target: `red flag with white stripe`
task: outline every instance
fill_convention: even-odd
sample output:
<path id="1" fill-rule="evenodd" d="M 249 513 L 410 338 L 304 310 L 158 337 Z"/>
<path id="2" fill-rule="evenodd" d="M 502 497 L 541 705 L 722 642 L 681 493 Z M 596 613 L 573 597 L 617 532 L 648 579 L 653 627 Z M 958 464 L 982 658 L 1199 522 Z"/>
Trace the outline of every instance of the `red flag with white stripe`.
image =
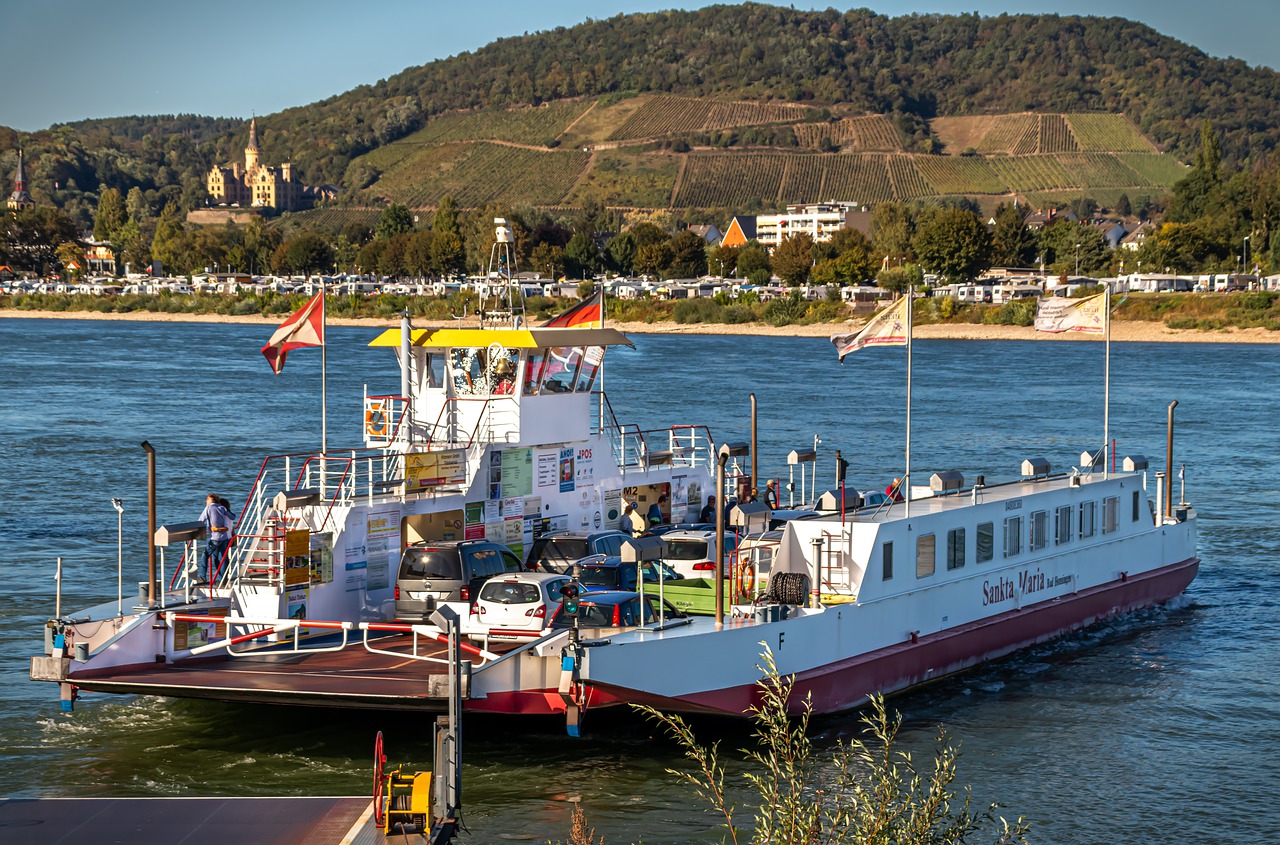
<path id="1" fill-rule="evenodd" d="M 287 353 L 298 348 L 324 346 L 323 290 L 295 312 L 274 332 L 269 341 L 261 350 L 274 372 L 280 374 L 284 366 Z"/>

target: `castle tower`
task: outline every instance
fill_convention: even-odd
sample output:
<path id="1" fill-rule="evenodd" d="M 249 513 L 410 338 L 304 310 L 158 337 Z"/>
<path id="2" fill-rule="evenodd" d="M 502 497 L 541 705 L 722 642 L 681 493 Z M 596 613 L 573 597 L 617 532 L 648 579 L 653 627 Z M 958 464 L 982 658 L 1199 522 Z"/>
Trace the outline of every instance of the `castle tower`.
<path id="1" fill-rule="evenodd" d="M 255 172 L 259 165 L 260 153 L 256 128 L 256 117 L 251 120 L 249 140 L 245 150 L 245 168 L 247 173 L 251 175 Z"/>
<path id="2" fill-rule="evenodd" d="M 27 182 L 25 174 L 23 151 L 21 148 L 18 154 L 18 163 L 15 178 L 15 187 L 7 202 L 8 209 L 15 211 L 20 211 L 34 207 L 35 203 L 27 189 Z"/>

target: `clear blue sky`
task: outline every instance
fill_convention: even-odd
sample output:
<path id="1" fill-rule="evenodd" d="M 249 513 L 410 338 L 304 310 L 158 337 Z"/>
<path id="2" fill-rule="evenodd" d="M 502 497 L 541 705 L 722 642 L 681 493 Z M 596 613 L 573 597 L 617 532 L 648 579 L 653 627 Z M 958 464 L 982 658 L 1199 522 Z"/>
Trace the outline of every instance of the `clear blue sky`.
<path id="1" fill-rule="evenodd" d="M 384 78 L 405 68 L 477 48 L 497 38 L 565 26 L 622 13 L 707 5 L 701 2 L 595 1 L 536 2 L 507 0 L 224 0 L 218 3 L 190 3 L 183 0 L 126 0 L 114 4 L 81 0 L 9 0 L 0 6 L 7 79 L 0 92 L 0 124 L 28 131 L 78 119 L 135 114 L 188 113 L 246 117 L 309 103 Z M 1219 57 L 1235 56 L 1253 65 L 1278 66 L 1280 5 L 1260 0 L 1222 0 L 1205 4 L 1178 0 L 1027 2 L 895 0 L 854 4 L 893 16 L 917 12 L 970 13 L 1030 12 L 1128 17 Z M 825 8 L 828 4 L 799 2 L 797 8 Z"/>

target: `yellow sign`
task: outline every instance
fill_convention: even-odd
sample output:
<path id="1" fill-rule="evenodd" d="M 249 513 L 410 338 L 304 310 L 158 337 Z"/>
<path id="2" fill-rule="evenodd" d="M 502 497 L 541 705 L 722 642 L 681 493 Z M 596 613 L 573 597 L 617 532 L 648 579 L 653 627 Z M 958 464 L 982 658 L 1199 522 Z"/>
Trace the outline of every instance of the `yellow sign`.
<path id="1" fill-rule="evenodd" d="M 287 531 L 286 540 L 285 557 L 310 556 L 310 531 L 306 529 Z"/>
<path id="2" fill-rule="evenodd" d="M 406 489 L 413 490 L 451 484 L 460 484 L 466 482 L 465 465 L 465 450 L 455 449 L 421 453 L 413 453 L 406 455 Z"/>

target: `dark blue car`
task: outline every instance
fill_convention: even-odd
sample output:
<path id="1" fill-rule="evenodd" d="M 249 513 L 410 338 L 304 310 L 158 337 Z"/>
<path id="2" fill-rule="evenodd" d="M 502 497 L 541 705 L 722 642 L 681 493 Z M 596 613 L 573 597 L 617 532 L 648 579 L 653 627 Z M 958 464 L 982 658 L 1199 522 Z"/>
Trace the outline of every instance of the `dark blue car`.
<path id="1" fill-rule="evenodd" d="M 597 592 L 605 590 L 616 590 L 637 591 L 637 564 L 632 563 L 624 564 L 619 556 L 592 555 L 579 560 L 580 569 L 579 582 L 586 592 Z M 657 561 L 648 561 L 639 565 L 645 583 L 658 583 L 660 578 L 665 581 L 682 577 L 671 568 Z"/>
<path id="2" fill-rule="evenodd" d="M 632 627 L 649 624 L 659 619 L 657 596 L 641 596 L 635 592 L 617 590 L 584 593 L 579 603 L 579 628 L 590 628 Z M 554 613 L 549 628 L 562 629 L 572 627 L 574 620 L 563 613 L 563 602 Z M 664 602 L 666 611 L 662 614 L 666 619 L 681 619 L 685 615 L 668 602 Z"/>

